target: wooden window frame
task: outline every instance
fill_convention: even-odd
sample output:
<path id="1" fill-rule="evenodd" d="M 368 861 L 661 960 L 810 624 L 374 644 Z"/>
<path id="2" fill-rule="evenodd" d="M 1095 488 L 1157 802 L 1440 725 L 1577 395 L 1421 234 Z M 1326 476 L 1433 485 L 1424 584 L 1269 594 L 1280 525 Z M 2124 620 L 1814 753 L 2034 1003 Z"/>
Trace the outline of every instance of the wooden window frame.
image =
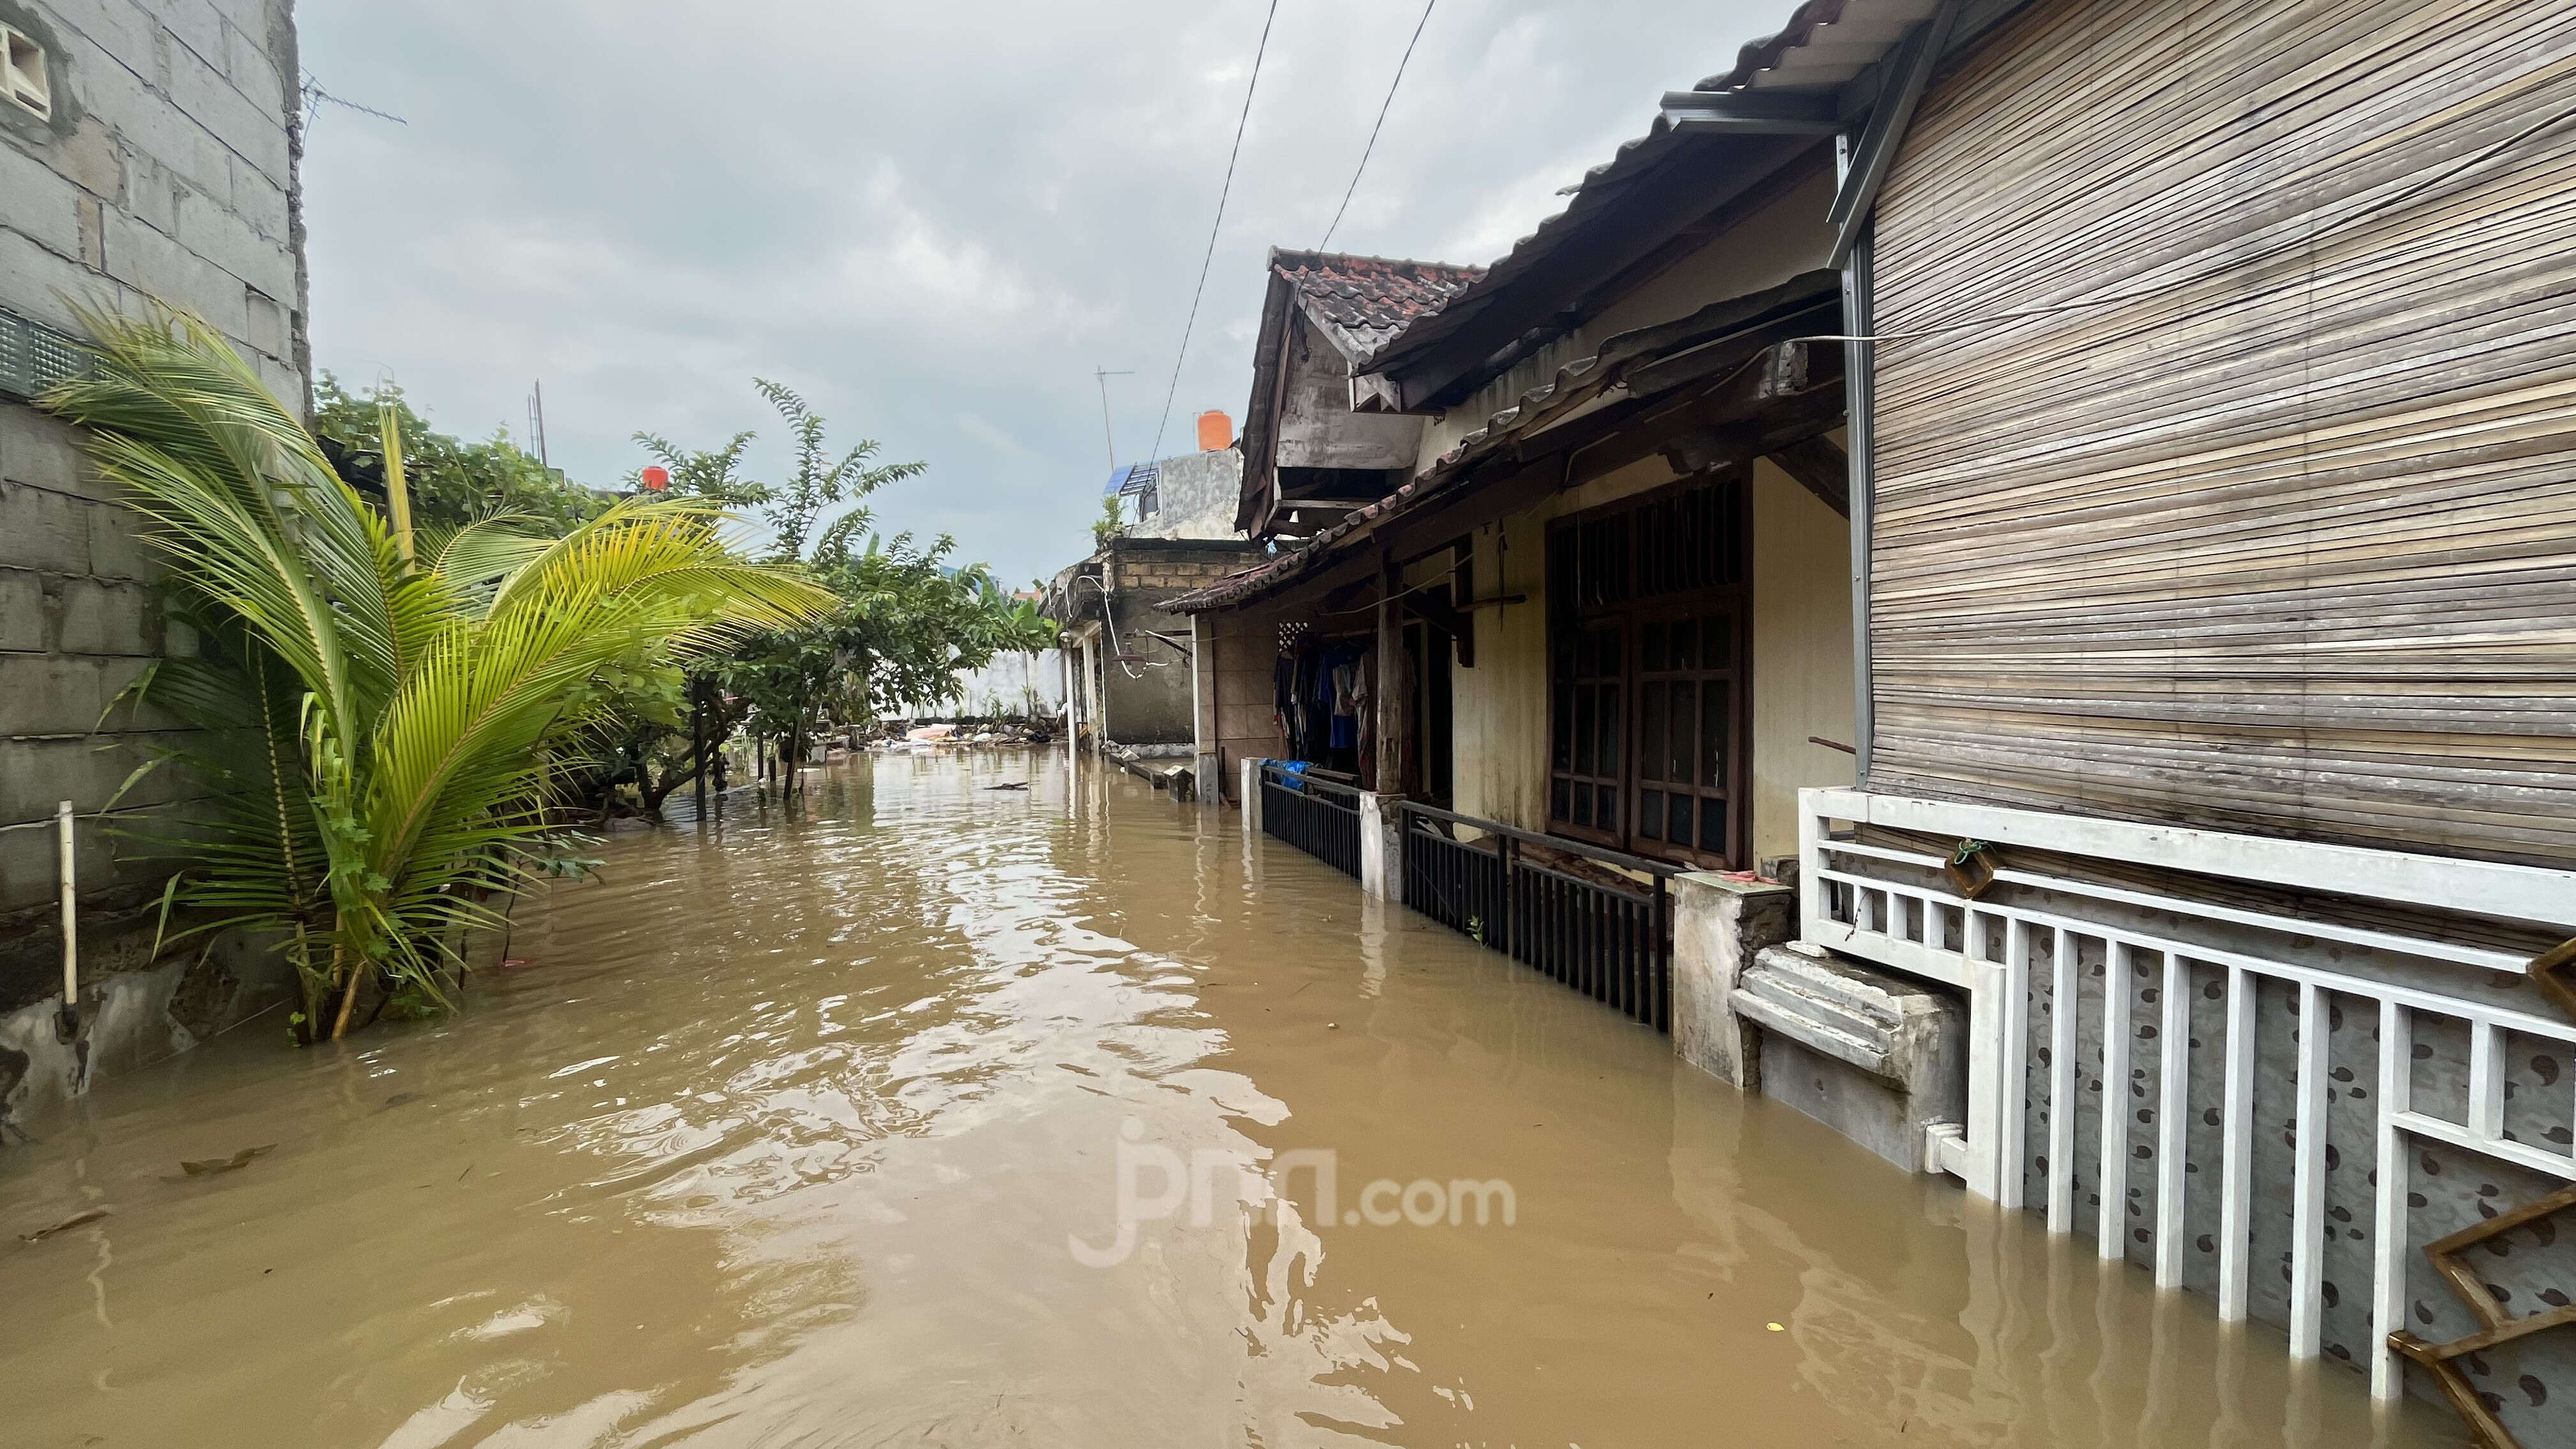
<path id="1" fill-rule="evenodd" d="M 1548 832 L 1696 868 L 1743 869 L 1751 865 L 1752 697 L 1751 469 L 1737 467 L 1691 478 L 1549 522 L 1547 537 L 1547 710 L 1549 733 L 1544 807 Z M 1727 756 L 1722 784 L 1695 781 L 1683 791 L 1694 801 L 1694 832 L 1707 803 L 1724 802 L 1724 849 L 1677 845 L 1640 833 L 1640 810 L 1650 792 L 1664 797 L 1662 818 L 1669 820 L 1669 788 L 1645 778 L 1642 753 L 1653 731 L 1641 712 L 1651 685 L 1660 686 L 1669 725 L 1669 687 L 1686 682 L 1701 695 L 1693 726 L 1704 732 L 1706 686 L 1721 682 L 1727 692 Z M 1715 520 L 1733 554 L 1707 571 L 1716 581 L 1640 596 L 1636 587 L 1662 572 L 1649 557 L 1670 504 L 1707 489 L 1726 513 Z M 1732 619 L 1730 664 L 1718 669 L 1705 668 L 1703 651 L 1687 669 L 1645 669 L 1646 629 L 1721 615 Z M 1596 710 L 1605 695 L 1619 701 L 1615 769 L 1600 769 L 1601 740 L 1596 731 L 1591 769 L 1580 768 L 1580 715 L 1587 698 Z M 1595 528 L 1588 558 L 1603 560 L 1608 537 L 1624 536 L 1624 575 L 1597 589 L 1583 577 L 1586 525 Z M 1618 804 L 1616 823 L 1603 827 L 1596 795 L 1590 820 L 1579 820 L 1574 791 L 1606 787 Z M 1604 637 L 1615 637 L 1616 667 L 1603 668 Z"/>

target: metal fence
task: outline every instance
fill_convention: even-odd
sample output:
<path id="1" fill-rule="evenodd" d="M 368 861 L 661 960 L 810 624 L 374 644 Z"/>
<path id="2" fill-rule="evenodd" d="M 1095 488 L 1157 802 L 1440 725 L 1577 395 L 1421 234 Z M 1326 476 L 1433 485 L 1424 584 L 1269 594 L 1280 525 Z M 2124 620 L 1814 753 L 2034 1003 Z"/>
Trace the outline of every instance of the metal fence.
<path id="1" fill-rule="evenodd" d="M 1669 1031 L 1671 1012 L 1671 920 L 1669 880 L 1677 868 L 1576 842 L 1536 834 L 1420 804 L 1401 803 L 1405 904 L 1660 1031 Z M 1595 860 L 1647 878 L 1611 881 L 1572 873 L 1528 857 L 1529 845 Z M 1453 832 L 1462 825 L 1482 837 L 1462 842 Z"/>
<path id="2" fill-rule="evenodd" d="M 2267 889 L 2364 894 L 2475 918 L 2576 926 L 2576 894 L 2559 871 L 1845 790 L 1802 791 L 1803 939 L 1966 991 L 1970 999 L 1969 1123 L 1956 1169 L 1974 1191 L 2009 1209 L 2044 1204 L 2050 1233 L 2093 1232 L 2100 1258 L 2139 1257 L 2159 1285 L 2213 1293 L 2222 1324 L 2265 1315 L 2285 1325 L 2293 1359 L 2335 1354 L 2370 1369 L 2378 1398 L 2398 1397 L 2406 1358 L 2441 1358 L 2418 1332 L 2496 1347 L 2510 1336 L 2470 1279 L 2434 1253 L 2462 1225 L 2515 1221 L 2513 1197 L 2488 1198 L 2519 1178 L 2525 1194 L 2576 1181 L 2576 1149 L 2566 1145 L 2572 1086 L 2556 1065 L 2576 1049 L 2576 1029 L 2528 991 L 2498 1000 L 2492 982 L 2537 986 L 2534 961 L 2467 930 L 2265 909 L 2262 899 L 2189 894 L 2029 861 L 2072 858 L 2228 876 Z M 1843 821 L 1995 846 L 2001 893 L 1966 898 L 1944 877 L 1946 853 L 1860 839 Z M 2086 1082 L 2129 1083 L 2132 1111 L 2104 1112 Z"/>
<path id="3" fill-rule="evenodd" d="M 1355 788 L 1307 775 L 1292 776 L 1273 763 L 1262 766 L 1262 825 L 1265 832 L 1357 878 L 1360 874 L 1359 792 Z"/>

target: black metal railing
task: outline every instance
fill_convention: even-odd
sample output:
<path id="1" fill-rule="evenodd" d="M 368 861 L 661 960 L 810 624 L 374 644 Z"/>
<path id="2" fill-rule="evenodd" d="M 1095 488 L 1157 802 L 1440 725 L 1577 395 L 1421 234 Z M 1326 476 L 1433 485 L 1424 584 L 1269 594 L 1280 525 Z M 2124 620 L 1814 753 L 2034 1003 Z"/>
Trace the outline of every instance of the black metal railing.
<path id="1" fill-rule="evenodd" d="M 1290 775 L 1276 764 L 1264 763 L 1261 773 L 1263 831 L 1357 878 L 1360 874 L 1359 791 L 1354 787 L 1307 775 Z"/>
<path id="2" fill-rule="evenodd" d="M 1416 803 L 1401 803 L 1403 884 L 1405 904 L 1663 1032 L 1671 1029 L 1671 920 L 1669 879 L 1679 868 L 1577 842 L 1529 832 Z M 1531 847 L 1590 859 L 1620 869 L 1587 876 L 1529 857 Z M 1462 825 L 1481 838 L 1461 841 L 1453 832 Z"/>

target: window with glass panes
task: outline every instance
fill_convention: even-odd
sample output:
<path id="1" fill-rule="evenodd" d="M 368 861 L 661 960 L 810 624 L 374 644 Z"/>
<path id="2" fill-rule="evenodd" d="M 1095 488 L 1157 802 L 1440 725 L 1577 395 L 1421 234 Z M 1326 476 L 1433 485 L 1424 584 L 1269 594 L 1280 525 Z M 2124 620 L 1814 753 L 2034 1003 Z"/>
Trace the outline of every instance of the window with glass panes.
<path id="1" fill-rule="evenodd" d="M 1618 848 L 1699 865 L 1741 866 L 1746 820 L 1745 761 L 1745 475 L 1736 470 L 1561 520 L 1552 527 L 1548 546 L 1551 652 L 1550 830 Z"/>

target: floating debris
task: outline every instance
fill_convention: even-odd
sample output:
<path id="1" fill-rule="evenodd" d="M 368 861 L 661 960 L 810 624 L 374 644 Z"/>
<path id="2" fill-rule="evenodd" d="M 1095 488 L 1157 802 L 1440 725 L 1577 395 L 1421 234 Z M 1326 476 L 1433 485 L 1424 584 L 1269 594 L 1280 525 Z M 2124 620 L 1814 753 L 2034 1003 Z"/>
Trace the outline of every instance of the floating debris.
<path id="1" fill-rule="evenodd" d="M 21 1235 L 26 1242 L 37 1242 L 108 1217 L 112 1211 L 104 1206 L 83 1211 L 43 1229 Z"/>
<path id="2" fill-rule="evenodd" d="M 185 1173 L 191 1177 L 212 1175 L 237 1170 L 248 1165 L 252 1161 L 275 1150 L 277 1143 L 243 1148 L 227 1159 L 182 1160 L 181 1165 Z"/>

